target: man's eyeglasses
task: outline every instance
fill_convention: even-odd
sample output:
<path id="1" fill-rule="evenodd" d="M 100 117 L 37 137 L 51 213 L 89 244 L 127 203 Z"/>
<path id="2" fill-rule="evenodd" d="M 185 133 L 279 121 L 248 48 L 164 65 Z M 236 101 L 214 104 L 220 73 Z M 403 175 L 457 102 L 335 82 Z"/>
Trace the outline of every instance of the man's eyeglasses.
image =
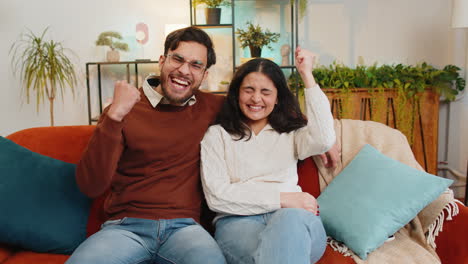
<path id="1" fill-rule="evenodd" d="M 199 61 L 200 60 L 187 61 L 183 56 L 176 53 L 172 53 L 174 54 L 168 54 L 164 56 L 168 59 L 169 64 L 176 68 L 177 68 L 181 67 L 184 63 L 188 63 L 189 67 L 193 73 L 201 73 L 206 67 L 203 62 Z"/>

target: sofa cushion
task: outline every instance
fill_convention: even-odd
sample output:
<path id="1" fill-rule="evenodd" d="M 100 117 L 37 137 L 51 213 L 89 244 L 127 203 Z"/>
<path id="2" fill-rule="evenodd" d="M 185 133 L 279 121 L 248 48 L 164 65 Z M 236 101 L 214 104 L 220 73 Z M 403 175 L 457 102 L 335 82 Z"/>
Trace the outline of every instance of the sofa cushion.
<path id="1" fill-rule="evenodd" d="M 409 222 L 427 205 L 439 196 L 453 181 L 439 177 L 417 170 L 384 155 L 370 145 L 365 145 L 349 164 L 330 184 L 318 198 L 321 215 L 327 234 L 336 240 L 343 242 L 362 259 L 366 259 L 368 254 L 380 246 L 397 231 Z"/>
<path id="2" fill-rule="evenodd" d="M 44 156 L 26 149 L 7 139 L 0 136 L 0 243 L 5 243 L 38 252 L 45 252 L 69 254 L 86 238 L 86 228 L 90 204 L 90 200 L 79 191 L 75 181 L 75 165 Z"/>

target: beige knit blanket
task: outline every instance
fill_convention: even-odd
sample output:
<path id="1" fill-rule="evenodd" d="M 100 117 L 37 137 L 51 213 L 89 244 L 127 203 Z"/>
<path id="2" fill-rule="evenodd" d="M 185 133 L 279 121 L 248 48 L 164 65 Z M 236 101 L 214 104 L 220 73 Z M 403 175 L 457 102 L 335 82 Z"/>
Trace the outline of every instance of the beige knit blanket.
<path id="1" fill-rule="evenodd" d="M 350 255 L 357 264 L 393 264 L 397 263 L 414 264 L 422 264 L 441 263 L 435 251 L 435 238 L 442 229 L 444 220 L 449 220 L 459 212 L 451 191 L 447 191 L 420 212 L 417 217 L 395 234 L 395 239 L 384 243 L 381 247 L 368 255 L 368 259 L 364 261 L 358 257 L 345 246 L 333 240 L 329 242 L 332 248 L 346 255 Z M 342 151 L 341 159 L 335 169 L 327 169 L 318 157 L 313 157 L 319 169 L 320 188 L 322 192 L 338 173 L 349 163 L 365 144 L 370 144 L 384 154 L 390 157 L 417 169 L 423 170 L 416 160 L 405 136 L 399 131 L 377 122 L 341 119 L 343 120 L 335 120 L 335 128 L 337 139 L 337 143 L 341 145 Z"/>

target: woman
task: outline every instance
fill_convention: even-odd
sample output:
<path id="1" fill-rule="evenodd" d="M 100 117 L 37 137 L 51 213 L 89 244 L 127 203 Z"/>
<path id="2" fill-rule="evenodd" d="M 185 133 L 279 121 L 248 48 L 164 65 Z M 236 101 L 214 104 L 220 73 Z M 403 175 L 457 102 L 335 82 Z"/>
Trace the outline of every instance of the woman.
<path id="1" fill-rule="evenodd" d="M 230 86 L 226 101 L 218 117 L 215 125 L 210 127 L 202 142 L 201 154 L 202 162 L 202 182 L 207 202 L 211 210 L 217 212 L 215 237 L 226 257 L 228 263 L 295 263 L 313 263 L 319 260 L 325 250 L 326 236 L 319 215 L 318 206 L 314 197 L 307 193 L 302 192 L 298 185 L 297 160 L 326 152 L 334 144 L 335 138 L 332 116 L 327 98 L 316 83 L 312 74 L 312 67 L 315 57 L 311 52 L 298 48 L 295 55 L 297 69 L 304 81 L 307 121 L 302 114 L 293 94 L 288 89 L 286 79 L 281 69 L 275 63 L 265 59 L 254 59 L 242 65 L 235 74 Z"/>

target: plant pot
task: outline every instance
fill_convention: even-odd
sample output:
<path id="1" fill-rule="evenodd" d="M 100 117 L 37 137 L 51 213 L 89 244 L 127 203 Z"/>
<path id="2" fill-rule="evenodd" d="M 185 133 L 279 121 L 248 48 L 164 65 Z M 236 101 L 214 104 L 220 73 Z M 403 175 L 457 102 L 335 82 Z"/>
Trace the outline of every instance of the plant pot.
<path id="1" fill-rule="evenodd" d="M 261 53 L 262 49 L 261 47 L 249 46 L 251 55 L 251 57 L 261 57 Z"/>
<path id="2" fill-rule="evenodd" d="M 109 50 L 107 53 L 107 61 L 110 62 L 119 62 L 120 58 L 120 56 L 119 51 L 115 50 Z"/>
<path id="3" fill-rule="evenodd" d="M 206 20 L 206 24 L 213 25 L 215 25 L 220 24 L 221 10 L 221 8 L 206 8 L 205 11 Z"/>

